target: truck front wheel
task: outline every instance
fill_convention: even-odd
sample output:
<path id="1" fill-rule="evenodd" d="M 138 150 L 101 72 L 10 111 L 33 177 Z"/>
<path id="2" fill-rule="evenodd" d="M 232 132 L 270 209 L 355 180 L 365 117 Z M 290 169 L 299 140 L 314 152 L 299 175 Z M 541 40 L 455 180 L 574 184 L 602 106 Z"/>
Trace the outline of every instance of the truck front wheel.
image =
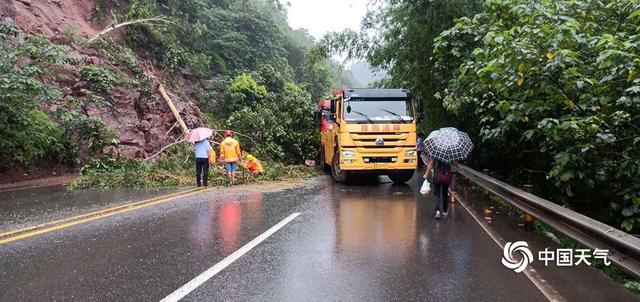
<path id="1" fill-rule="evenodd" d="M 332 162 L 331 169 L 331 173 L 333 177 L 336 182 L 346 182 L 348 177 L 348 171 L 344 171 L 340 169 L 340 156 L 339 152 L 336 152 L 333 157 Z"/>
<path id="2" fill-rule="evenodd" d="M 395 172 L 388 174 L 388 176 L 394 183 L 399 184 L 405 183 L 410 180 L 413 177 L 414 171 L 412 170 L 408 171 Z"/>

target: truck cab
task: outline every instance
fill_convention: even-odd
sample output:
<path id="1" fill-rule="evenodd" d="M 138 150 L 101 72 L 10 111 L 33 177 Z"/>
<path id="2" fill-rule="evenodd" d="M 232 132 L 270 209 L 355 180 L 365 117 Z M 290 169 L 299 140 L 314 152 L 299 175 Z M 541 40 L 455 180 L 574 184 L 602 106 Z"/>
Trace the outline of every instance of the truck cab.
<path id="1" fill-rule="evenodd" d="M 330 116 L 333 126 L 322 134 L 320 154 L 321 164 L 330 171 L 334 179 L 339 182 L 343 182 L 352 176 L 358 174 L 365 174 L 388 175 L 394 182 L 401 183 L 408 181 L 412 176 L 417 166 L 416 133 L 417 112 L 421 112 L 422 103 L 418 101 L 418 110 L 409 90 L 403 89 L 345 89 L 336 91 L 330 105 Z"/>

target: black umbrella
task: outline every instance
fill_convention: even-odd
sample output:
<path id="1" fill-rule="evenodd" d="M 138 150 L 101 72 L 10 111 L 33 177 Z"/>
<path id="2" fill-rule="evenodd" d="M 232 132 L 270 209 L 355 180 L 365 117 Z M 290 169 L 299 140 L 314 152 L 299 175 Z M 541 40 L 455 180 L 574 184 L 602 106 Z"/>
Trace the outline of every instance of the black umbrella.
<path id="1" fill-rule="evenodd" d="M 474 147 L 467 133 L 458 130 L 450 127 L 448 128 L 444 128 L 431 132 L 423 144 L 426 152 L 429 157 L 448 163 L 453 161 L 466 159 L 470 154 Z"/>

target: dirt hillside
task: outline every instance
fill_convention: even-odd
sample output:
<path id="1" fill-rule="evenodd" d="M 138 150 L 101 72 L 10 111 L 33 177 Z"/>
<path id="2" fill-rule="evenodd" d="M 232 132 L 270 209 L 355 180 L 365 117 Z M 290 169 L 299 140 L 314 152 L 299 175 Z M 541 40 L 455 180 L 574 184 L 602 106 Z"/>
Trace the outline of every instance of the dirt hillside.
<path id="1" fill-rule="evenodd" d="M 145 158 L 157 152 L 164 146 L 176 141 L 181 133 L 178 126 L 174 127 L 175 120 L 170 110 L 158 92 L 157 87 L 161 82 L 166 85 L 164 73 L 149 62 L 140 60 L 140 66 L 149 79 L 148 86 L 144 91 L 125 86 L 117 86 L 105 96 L 111 105 L 103 106 L 92 103 L 86 104 L 81 108 L 85 115 L 100 117 L 106 125 L 118 134 L 120 143 L 118 149 L 103 150 L 106 153 L 119 153 L 126 156 L 140 159 Z M 49 37 L 54 43 L 69 45 L 74 53 L 81 58 L 85 64 L 93 64 L 118 70 L 125 75 L 131 72 L 117 63 L 109 61 L 93 48 L 79 45 L 63 33 L 67 31 L 74 31 L 87 38 L 95 36 L 104 26 L 95 24 L 96 0 L 2 0 L 0 4 L 0 16 L 3 21 L 14 24 L 26 33 Z M 175 104 L 189 127 L 202 126 L 202 115 L 194 100 L 187 81 L 179 74 L 172 76 L 173 87 L 167 89 L 172 91 Z M 77 78 L 77 65 L 62 72 L 68 73 L 70 80 L 63 84 L 68 86 L 77 94 L 86 84 Z M 42 109 L 54 111 L 64 106 L 64 102 L 57 104 L 45 104 Z M 151 97 L 142 95 L 145 90 L 151 93 Z M 99 23 L 108 24 L 110 20 L 103 20 Z"/>

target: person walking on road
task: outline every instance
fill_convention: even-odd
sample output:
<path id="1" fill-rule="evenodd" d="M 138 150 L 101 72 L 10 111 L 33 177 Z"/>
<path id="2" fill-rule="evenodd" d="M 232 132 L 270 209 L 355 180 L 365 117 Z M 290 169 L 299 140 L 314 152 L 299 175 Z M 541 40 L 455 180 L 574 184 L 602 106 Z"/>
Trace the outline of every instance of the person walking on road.
<path id="1" fill-rule="evenodd" d="M 196 159 L 196 183 L 199 188 L 203 184 L 205 187 L 208 186 L 209 162 L 210 162 L 209 158 L 210 154 L 213 150 L 208 140 L 206 139 L 195 142 L 194 146 Z"/>
<path id="2" fill-rule="evenodd" d="M 439 160 L 430 159 L 425 172 L 424 177 L 426 179 L 432 174 L 433 191 L 435 199 L 435 219 L 440 219 L 441 215 L 448 216 L 449 196 L 449 186 L 451 183 L 453 178 L 453 174 L 451 169 L 451 165 Z M 434 173 L 431 173 L 432 169 Z"/>
<path id="3" fill-rule="evenodd" d="M 418 167 L 422 167 L 425 163 L 421 155 L 423 154 L 424 148 L 423 144 L 425 139 L 425 137 L 423 133 L 422 132 L 418 132 L 417 136 L 416 145 L 417 154 L 419 159 L 418 162 Z"/>
<path id="4" fill-rule="evenodd" d="M 233 132 L 229 130 L 224 132 L 225 138 L 220 144 L 220 158 L 225 164 L 225 169 L 229 178 L 231 186 L 235 181 L 236 174 L 237 168 L 237 163 L 241 157 L 241 151 L 240 144 L 237 140 L 233 138 Z"/>

